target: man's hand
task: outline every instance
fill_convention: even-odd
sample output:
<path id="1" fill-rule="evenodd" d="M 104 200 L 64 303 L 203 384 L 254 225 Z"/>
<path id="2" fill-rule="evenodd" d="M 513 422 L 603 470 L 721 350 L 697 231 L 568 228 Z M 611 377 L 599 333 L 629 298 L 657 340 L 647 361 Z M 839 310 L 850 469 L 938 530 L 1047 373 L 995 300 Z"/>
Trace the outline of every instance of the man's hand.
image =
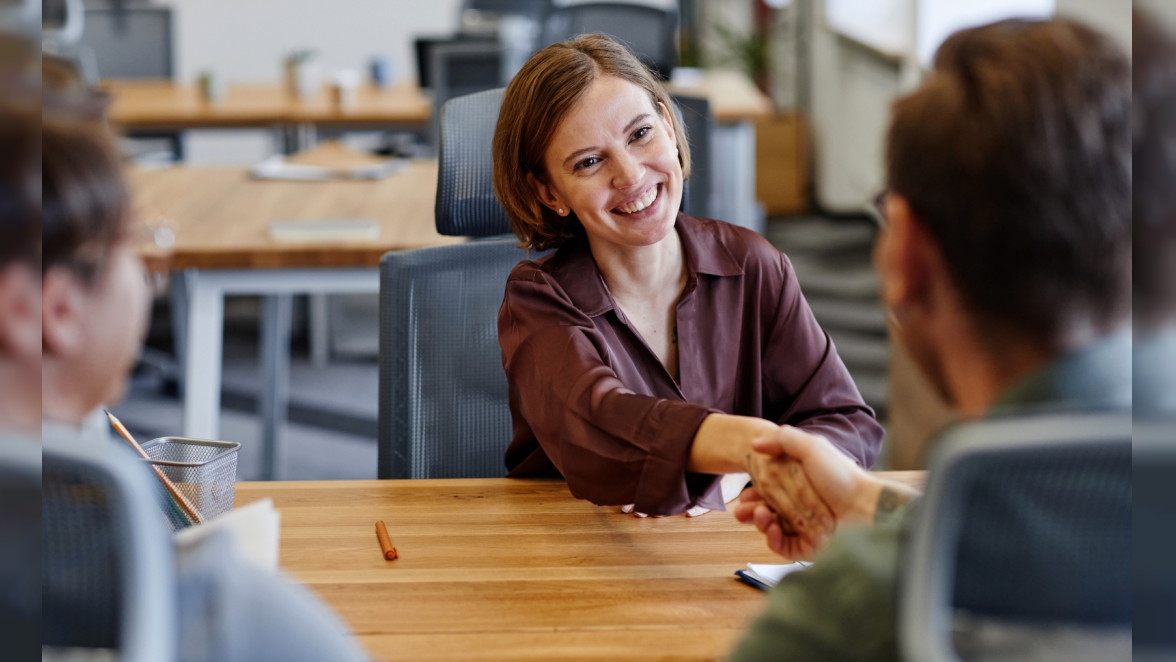
<path id="1" fill-rule="evenodd" d="M 786 425 L 780 427 L 780 433 L 769 439 L 758 439 L 753 442 L 753 448 L 758 454 L 789 458 L 799 465 L 819 500 L 827 506 L 832 517 L 838 522 L 864 523 L 872 520 L 881 483 L 823 437 Z M 776 491 L 768 487 L 769 482 L 778 479 L 780 467 L 769 464 L 776 469 L 768 476 L 761 478 L 753 473 L 760 496 L 766 498 L 767 506 L 776 507 Z"/>
<path id="2" fill-rule="evenodd" d="M 781 534 L 787 538 L 798 538 L 798 541 L 784 541 L 792 549 L 818 548 L 832 532 L 836 524 L 834 513 L 817 493 L 799 462 L 786 456 L 771 456 L 752 452 L 748 457 L 749 470 L 756 493 L 778 518 Z"/>
<path id="3" fill-rule="evenodd" d="M 746 524 L 754 524 L 760 532 L 764 533 L 769 549 L 783 557 L 792 560 L 811 560 L 826 543 L 833 531 L 832 527 L 816 536 L 816 543 L 807 538 L 797 536 L 793 528 L 764 502 L 763 498 L 754 487 L 748 487 L 740 496 L 740 501 L 734 509 L 734 514 L 737 520 Z"/>

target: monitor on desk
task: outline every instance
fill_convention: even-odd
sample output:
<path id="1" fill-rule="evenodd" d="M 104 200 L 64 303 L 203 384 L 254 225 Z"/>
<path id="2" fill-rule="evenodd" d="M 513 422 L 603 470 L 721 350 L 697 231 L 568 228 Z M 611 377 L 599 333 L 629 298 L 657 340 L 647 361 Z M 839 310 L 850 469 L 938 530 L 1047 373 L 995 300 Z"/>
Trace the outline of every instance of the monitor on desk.
<path id="1" fill-rule="evenodd" d="M 442 46 L 457 44 L 474 44 L 493 45 L 497 43 L 497 35 L 459 35 L 455 36 L 425 36 L 415 38 L 414 42 L 419 86 L 426 89 L 434 89 L 435 81 L 431 63 L 433 51 Z"/>
<path id="2" fill-rule="evenodd" d="M 115 78 L 126 79 L 171 78 L 173 74 L 172 14 L 170 8 L 149 6 L 130 6 L 119 9 L 103 8 L 86 9 L 83 30 L 79 45 L 91 51 L 96 63 L 98 76 L 105 79 Z"/>

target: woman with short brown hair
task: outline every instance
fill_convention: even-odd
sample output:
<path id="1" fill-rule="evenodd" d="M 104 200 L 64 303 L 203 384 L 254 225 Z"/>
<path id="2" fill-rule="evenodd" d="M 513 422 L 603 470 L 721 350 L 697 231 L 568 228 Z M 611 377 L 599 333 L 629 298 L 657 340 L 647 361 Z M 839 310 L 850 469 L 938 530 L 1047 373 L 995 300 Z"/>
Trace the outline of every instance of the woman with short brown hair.
<path id="1" fill-rule="evenodd" d="M 515 435 L 505 457 L 512 476 L 563 475 L 575 496 L 652 515 L 697 514 L 722 507 L 741 488 L 746 476 L 721 483 L 720 476 L 745 471 L 759 459 L 751 449 L 753 439 L 778 435 L 782 424 L 801 426 L 831 439 L 864 467 L 877 456 L 882 431 L 802 297 L 789 261 L 758 234 L 718 221 L 693 218 L 679 212 L 684 178 L 689 174 L 689 144 L 664 89 L 629 51 L 604 35 L 586 35 L 544 48 L 527 62 L 506 89 L 494 139 L 495 189 L 524 247 L 556 250 L 548 256 L 519 263 L 509 278 L 499 320 L 499 336 L 509 387 Z M 816 540 L 826 510 L 801 478 L 792 488 L 798 509 L 791 528 Z"/>

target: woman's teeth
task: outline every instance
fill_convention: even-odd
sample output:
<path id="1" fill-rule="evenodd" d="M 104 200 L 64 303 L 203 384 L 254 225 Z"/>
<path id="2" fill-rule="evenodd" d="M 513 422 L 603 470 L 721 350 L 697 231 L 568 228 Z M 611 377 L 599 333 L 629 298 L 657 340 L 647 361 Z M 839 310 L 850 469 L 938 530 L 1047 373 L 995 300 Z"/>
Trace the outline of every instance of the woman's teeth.
<path id="1" fill-rule="evenodd" d="M 649 189 L 642 197 L 629 205 L 617 208 L 618 213 L 629 214 L 634 213 L 642 210 L 648 207 L 657 197 L 659 186 L 654 186 Z"/>

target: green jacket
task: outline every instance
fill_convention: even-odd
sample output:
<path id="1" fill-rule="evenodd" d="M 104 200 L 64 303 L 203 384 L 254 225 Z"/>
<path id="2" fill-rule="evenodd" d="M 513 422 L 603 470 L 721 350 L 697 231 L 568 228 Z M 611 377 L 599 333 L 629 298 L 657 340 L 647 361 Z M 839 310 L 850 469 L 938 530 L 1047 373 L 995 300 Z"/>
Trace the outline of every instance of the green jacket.
<path id="1" fill-rule="evenodd" d="M 901 555 L 919 507 L 917 499 L 870 527 L 848 528 L 838 532 L 810 569 L 788 575 L 770 593 L 768 606 L 741 641 L 731 657 L 732 662 L 831 660 L 842 662 L 865 660 L 880 662 L 899 659 L 896 635 L 897 589 Z M 1030 410 L 1072 409 L 1083 410 L 1131 408 L 1131 339 L 1128 331 L 1118 332 L 1051 363 L 1005 391 L 990 412 L 991 416 L 1013 415 Z"/>

